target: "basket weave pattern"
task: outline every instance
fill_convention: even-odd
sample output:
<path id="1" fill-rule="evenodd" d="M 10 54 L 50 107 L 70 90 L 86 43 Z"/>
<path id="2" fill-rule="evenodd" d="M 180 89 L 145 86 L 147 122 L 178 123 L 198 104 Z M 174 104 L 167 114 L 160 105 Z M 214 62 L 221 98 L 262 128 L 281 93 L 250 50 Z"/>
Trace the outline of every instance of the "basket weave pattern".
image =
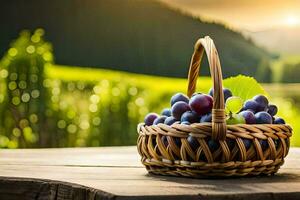
<path id="1" fill-rule="evenodd" d="M 170 126 L 164 124 L 160 124 L 151 126 L 146 126 L 142 123 L 138 125 L 138 131 L 139 135 L 137 143 L 138 151 L 141 156 L 141 161 L 149 172 L 154 174 L 192 177 L 223 176 L 240 176 L 265 174 L 267 175 L 276 173 L 280 167 L 284 162 L 284 158 L 288 153 L 290 143 L 289 140 L 292 134 L 292 129 L 289 125 L 275 124 L 258 124 L 252 125 L 246 124 L 230 125 L 226 125 L 226 117 L 224 107 L 224 100 L 222 86 L 222 76 L 221 67 L 218 54 L 212 39 L 207 36 L 198 40 L 195 45 L 195 49 L 191 61 L 188 79 L 188 88 L 187 95 L 190 97 L 195 92 L 197 80 L 199 74 L 200 64 L 204 51 L 206 52 L 210 68 L 214 91 L 214 103 L 212 111 L 212 123 L 196 123 L 187 125 L 176 123 Z M 219 145 L 218 149 L 210 149 L 207 142 L 210 138 L 218 141 Z M 197 139 L 198 145 L 191 144 L 186 140 L 190 135 Z M 247 139 L 251 140 L 251 144 L 250 148 L 246 149 L 243 139 Z M 265 139 L 268 144 L 264 149 L 260 142 Z"/>

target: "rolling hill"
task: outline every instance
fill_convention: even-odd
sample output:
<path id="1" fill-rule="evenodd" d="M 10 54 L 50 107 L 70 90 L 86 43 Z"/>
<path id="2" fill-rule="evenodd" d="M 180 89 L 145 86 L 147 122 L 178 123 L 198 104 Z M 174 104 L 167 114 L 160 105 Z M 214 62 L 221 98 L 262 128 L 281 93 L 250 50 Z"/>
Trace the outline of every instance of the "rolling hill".
<path id="1" fill-rule="evenodd" d="M 281 27 L 264 30 L 255 32 L 244 31 L 244 34 L 249 36 L 258 44 L 264 47 L 273 52 L 276 52 L 284 54 L 288 54 L 299 55 L 300 53 L 300 40 L 299 36 L 300 32 L 300 26 L 295 26 L 297 27 Z"/>
<path id="2" fill-rule="evenodd" d="M 260 48 L 237 32 L 227 29 L 224 25 L 213 23 L 208 23 L 184 13 L 170 8 L 162 3 L 152 0 L 53 0 L 49 1 L 43 0 L 30 0 L 24 1 L 13 0 L 1 2 L 0 22 L 1 26 L 0 37 L 0 54 L 2 55 L 8 47 L 10 41 L 23 29 L 33 30 L 40 27 L 46 30 L 46 37 L 53 45 L 57 64 L 88 66 L 104 66 L 109 69 L 156 75 L 179 77 L 186 77 L 188 66 L 194 43 L 198 37 L 209 35 L 214 39 L 220 55 L 223 68 L 223 73 L 225 77 L 241 73 L 254 76 L 262 72 L 256 69 L 270 57 L 269 53 Z M 203 68 L 203 74 L 208 75 L 208 68 Z"/>

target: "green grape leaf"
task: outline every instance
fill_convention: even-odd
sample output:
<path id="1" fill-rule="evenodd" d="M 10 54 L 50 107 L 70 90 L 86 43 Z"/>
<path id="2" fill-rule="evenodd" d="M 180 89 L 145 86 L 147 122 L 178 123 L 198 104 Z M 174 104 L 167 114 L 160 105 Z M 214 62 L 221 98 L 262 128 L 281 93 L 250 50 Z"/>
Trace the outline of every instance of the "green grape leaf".
<path id="1" fill-rule="evenodd" d="M 256 95 L 260 94 L 268 96 L 267 92 L 266 92 L 260 84 L 252 77 L 241 75 L 237 75 L 239 76 L 231 77 L 230 77 L 224 80 L 223 83 L 224 87 L 230 89 L 235 97 L 236 96 L 237 96 L 243 99 L 243 101 L 250 99 Z"/>

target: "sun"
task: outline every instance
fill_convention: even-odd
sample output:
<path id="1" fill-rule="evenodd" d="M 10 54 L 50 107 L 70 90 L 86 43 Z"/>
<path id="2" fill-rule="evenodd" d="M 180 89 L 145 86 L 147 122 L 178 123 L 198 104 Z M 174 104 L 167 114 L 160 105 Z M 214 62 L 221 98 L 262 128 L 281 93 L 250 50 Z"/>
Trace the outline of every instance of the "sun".
<path id="1" fill-rule="evenodd" d="M 298 17 L 294 16 L 288 16 L 287 18 L 286 16 L 285 23 L 286 25 L 291 26 L 295 26 L 299 24 L 300 22 Z"/>

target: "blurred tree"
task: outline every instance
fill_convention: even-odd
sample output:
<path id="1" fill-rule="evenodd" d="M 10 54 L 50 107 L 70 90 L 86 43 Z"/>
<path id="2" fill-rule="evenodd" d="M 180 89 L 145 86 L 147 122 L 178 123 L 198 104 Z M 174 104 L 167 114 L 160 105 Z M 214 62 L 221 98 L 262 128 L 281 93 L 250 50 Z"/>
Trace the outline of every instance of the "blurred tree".
<path id="1" fill-rule="evenodd" d="M 283 66 L 283 71 L 281 75 L 281 82 L 288 83 L 298 83 L 300 79 L 300 62 L 296 62 L 298 63 L 284 63 Z"/>
<path id="2" fill-rule="evenodd" d="M 265 59 L 262 59 L 258 65 L 257 70 L 256 76 L 258 81 L 261 82 L 267 83 L 271 83 L 272 82 L 273 74 L 272 76 L 272 71 L 270 65 L 269 60 Z"/>
<path id="3" fill-rule="evenodd" d="M 46 117 L 49 96 L 47 90 L 44 86 L 44 66 L 53 62 L 52 48 L 50 44 L 44 41 L 43 37 L 44 33 L 43 29 L 38 29 L 32 34 L 28 31 L 22 31 L 18 39 L 13 42 L 10 49 L 7 52 L 1 61 L 0 65 L 3 93 L 1 90 L 1 94 L 0 131 L 1 138 L 0 143 L 0 147 L 7 147 L 11 148 L 18 147 L 46 147 L 48 145 L 48 134 L 44 134 L 44 130 L 48 130 L 45 115 Z"/>

